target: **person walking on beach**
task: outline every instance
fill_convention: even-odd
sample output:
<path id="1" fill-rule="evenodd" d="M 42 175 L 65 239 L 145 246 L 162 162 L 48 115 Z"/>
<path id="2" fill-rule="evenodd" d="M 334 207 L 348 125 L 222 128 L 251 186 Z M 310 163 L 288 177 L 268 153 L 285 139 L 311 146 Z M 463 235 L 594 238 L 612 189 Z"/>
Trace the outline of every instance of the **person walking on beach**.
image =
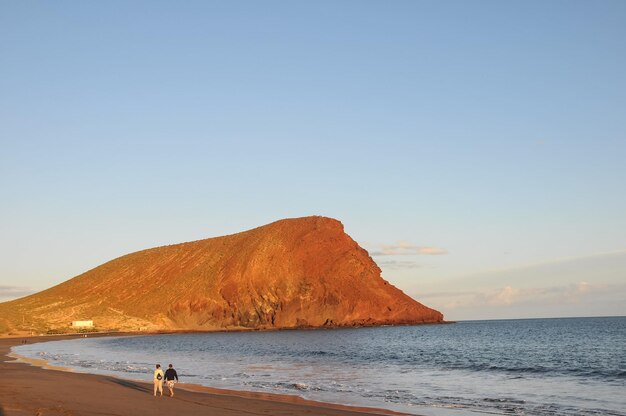
<path id="1" fill-rule="evenodd" d="M 160 396 L 164 395 L 163 394 L 163 384 L 164 374 L 161 368 L 160 364 L 156 364 L 156 368 L 154 372 L 154 380 L 153 378 L 154 386 L 154 396 L 156 397 L 157 393 L 157 389 L 160 393 Z"/>
<path id="2" fill-rule="evenodd" d="M 166 382 L 166 384 L 169 390 L 169 393 L 170 397 L 174 397 L 174 386 L 177 381 L 178 383 L 178 376 L 176 370 L 174 369 L 172 364 L 169 364 L 168 368 L 165 373 L 164 378 Z"/>

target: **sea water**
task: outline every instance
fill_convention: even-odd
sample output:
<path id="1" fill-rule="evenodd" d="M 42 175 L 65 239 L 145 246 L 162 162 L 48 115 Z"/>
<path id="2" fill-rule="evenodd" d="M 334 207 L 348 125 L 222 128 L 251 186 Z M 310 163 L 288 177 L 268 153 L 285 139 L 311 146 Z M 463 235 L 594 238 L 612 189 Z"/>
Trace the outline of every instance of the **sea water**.
<path id="1" fill-rule="evenodd" d="M 154 363 L 174 364 L 182 382 L 221 388 L 295 395 L 318 401 L 383 408 L 414 414 L 439 416 L 487 414 L 506 415 L 626 415 L 626 317 L 483 321 L 465 321 L 457 324 L 324 330 L 300 330 L 259 332 L 215 333 L 78 339 L 17 346 L 12 349 L 20 355 L 47 360 L 53 365 L 72 368 L 77 371 L 112 375 L 127 379 L 151 381 Z"/>

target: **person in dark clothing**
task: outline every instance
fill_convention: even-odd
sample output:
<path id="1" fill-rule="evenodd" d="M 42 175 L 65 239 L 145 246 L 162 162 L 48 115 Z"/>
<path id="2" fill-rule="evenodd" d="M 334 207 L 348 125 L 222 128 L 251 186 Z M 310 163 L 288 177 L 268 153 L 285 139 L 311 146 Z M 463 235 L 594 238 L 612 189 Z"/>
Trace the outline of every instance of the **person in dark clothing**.
<path id="1" fill-rule="evenodd" d="M 174 369 L 172 364 L 169 364 L 168 368 L 165 373 L 164 378 L 164 379 L 169 390 L 169 393 L 170 397 L 174 397 L 174 386 L 177 381 L 178 383 L 178 376 L 176 370 Z"/>

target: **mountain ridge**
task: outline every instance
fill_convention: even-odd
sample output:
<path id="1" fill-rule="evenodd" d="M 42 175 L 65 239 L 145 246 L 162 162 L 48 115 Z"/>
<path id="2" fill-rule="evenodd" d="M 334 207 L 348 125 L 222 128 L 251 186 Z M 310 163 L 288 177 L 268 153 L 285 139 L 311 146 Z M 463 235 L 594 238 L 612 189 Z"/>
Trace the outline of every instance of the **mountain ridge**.
<path id="1" fill-rule="evenodd" d="M 328 217 L 313 216 L 280 220 L 254 229 L 224 236 L 146 249 L 118 257 L 51 288 L 23 298 L 0 304 L 0 333 L 30 327 L 37 331 L 65 330 L 73 320 L 92 320 L 98 329 L 123 331 L 265 329 L 432 323 L 443 322 L 443 314 L 417 302 L 383 279 L 379 268 L 366 251 L 347 235 L 341 222 Z"/>

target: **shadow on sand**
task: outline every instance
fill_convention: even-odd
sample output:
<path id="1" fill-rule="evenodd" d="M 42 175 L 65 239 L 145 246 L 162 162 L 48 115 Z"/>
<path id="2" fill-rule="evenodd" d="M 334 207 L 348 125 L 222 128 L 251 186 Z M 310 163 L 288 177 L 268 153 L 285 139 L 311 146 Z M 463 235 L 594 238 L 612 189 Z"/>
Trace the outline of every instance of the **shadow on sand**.
<path id="1" fill-rule="evenodd" d="M 131 381 L 122 380 L 120 379 L 110 378 L 109 381 L 116 384 L 139 391 L 146 393 L 147 392 L 151 393 L 152 391 L 150 389 L 139 384 Z M 3 413 L 0 412 L 0 416 L 3 416 Z"/>

